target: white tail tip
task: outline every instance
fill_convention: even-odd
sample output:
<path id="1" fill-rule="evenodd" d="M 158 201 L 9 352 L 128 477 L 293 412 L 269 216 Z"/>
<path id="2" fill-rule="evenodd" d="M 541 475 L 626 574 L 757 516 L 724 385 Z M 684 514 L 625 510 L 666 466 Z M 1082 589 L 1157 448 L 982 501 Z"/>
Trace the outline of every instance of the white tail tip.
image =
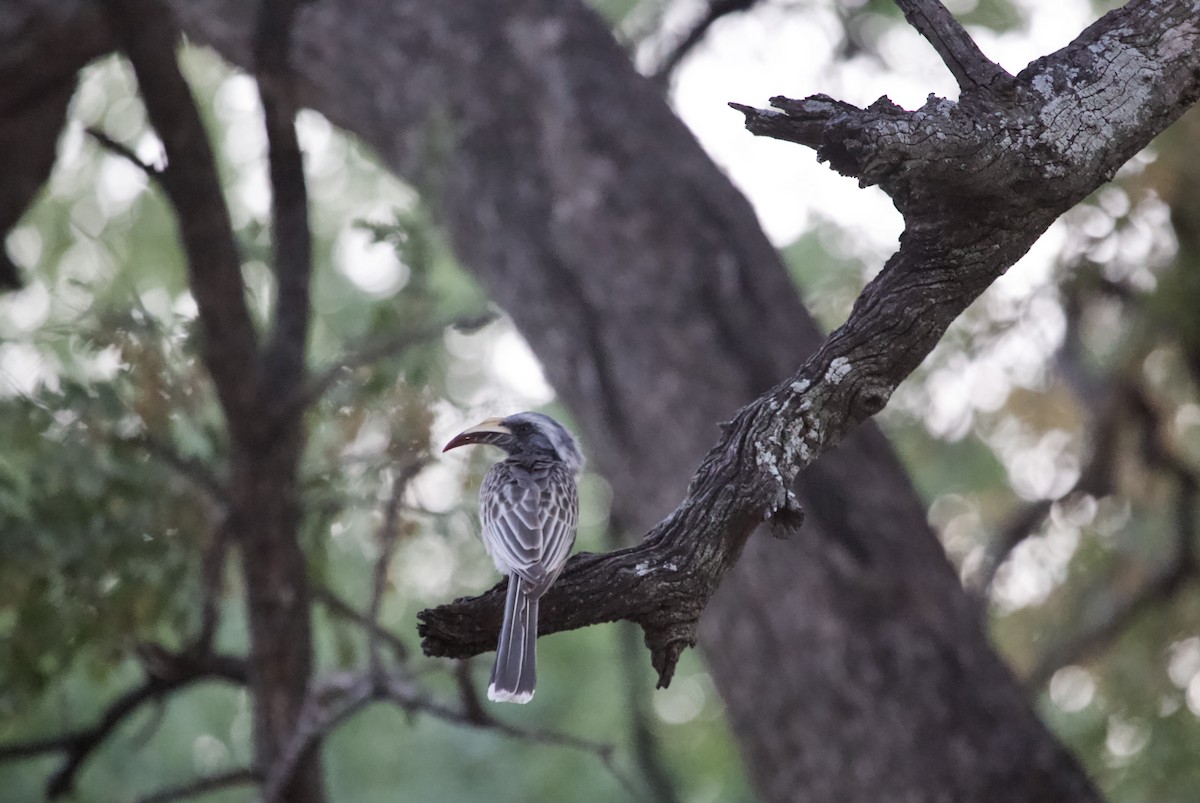
<path id="1" fill-rule="evenodd" d="M 490 684 L 487 693 L 488 699 L 494 702 L 507 702 L 521 704 L 528 703 L 533 699 L 534 691 L 521 692 L 498 691 L 494 684 Z"/>

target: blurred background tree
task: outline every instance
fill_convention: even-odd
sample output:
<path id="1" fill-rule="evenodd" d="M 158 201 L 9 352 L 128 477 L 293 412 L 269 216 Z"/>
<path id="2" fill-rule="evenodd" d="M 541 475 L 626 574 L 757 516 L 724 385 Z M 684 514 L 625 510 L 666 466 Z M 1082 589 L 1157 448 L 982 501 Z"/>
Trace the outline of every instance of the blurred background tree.
<path id="1" fill-rule="evenodd" d="M 967 587 L 984 602 L 993 637 L 1049 721 L 1113 800 L 1186 800 L 1199 781 L 1200 643 L 1194 561 L 1200 366 L 1195 260 L 1200 219 L 1193 148 L 1200 125 L 1194 111 L 1045 237 L 1042 246 L 972 307 L 882 416 Z M 0 301 L 0 408 L 9 438 L 0 458 L 0 744 L 20 743 L 87 727 L 146 672 L 148 643 L 179 651 L 202 621 L 205 599 L 220 608 L 217 651 L 237 655 L 248 647 L 239 576 L 219 560 L 220 464 L 229 449 L 216 399 L 198 358 L 196 305 L 188 291 L 169 207 L 146 175 L 83 133 L 96 126 L 152 163 L 159 153 L 126 63 L 109 56 L 81 73 L 50 183 L 5 242 L 24 286 Z M 490 586 L 493 572 L 474 539 L 473 491 L 488 461 L 484 454 L 424 463 L 429 447 L 484 413 L 545 406 L 568 420 L 512 322 L 488 307 L 485 292 L 459 268 L 429 200 L 391 178 L 376 157 L 313 111 L 298 119 L 311 193 L 315 262 L 310 362 L 316 367 L 345 365 L 307 415 L 302 539 L 314 593 L 317 669 L 325 673 L 366 664 L 373 567 L 395 534 L 379 619 L 405 648 L 397 664 L 435 698 L 458 701 L 464 670 L 416 658 L 412 619 L 420 608 Z M 503 713 L 505 727 L 478 727 L 377 705 L 343 724 L 323 755 L 331 800 L 612 800 L 636 792 L 662 800 L 740 800 L 753 798 L 711 680 L 692 654 L 669 689 L 647 694 L 653 676 L 629 628 L 595 628 L 542 642 L 545 682 L 536 706 Z M 889 3 L 744 2 L 712 5 L 645 1 L 598 4 L 643 70 L 668 85 L 685 118 L 697 102 L 690 85 L 735 56 L 787 45 L 802 31 L 821 45 L 802 54 L 825 82 L 810 89 L 867 101 L 905 85 L 952 95 L 928 77 L 929 57 Z M 249 766 L 253 754 L 248 695 L 235 678 L 218 676 L 138 709 L 85 762 L 74 784 L 78 800 L 135 799 L 187 781 Z M 254 82 L 203 48 L 188 47 L 183 61 L 218 152 L 254 315 L 266 323 L 272 303 L 264 142 Z M 749 189 L 811 309 L 828 328 L 840 324 L 865 280 L 880 266 L 899 224 L 886 203 L 860 201 L 888 222 L 864 235 L 862 207 L 795 205 L 795 187 L 783 197 Z M 983 0 L 952 7 L 987 49 L 1033 38 L 1047 23 L 1030 4 Z M 64 757 L 53 752 L 0 766 L 0 786 L 12 800 L 38 800 Z M 610 543 L 609 484 L 589 474 L 579 546 L 598 552 Z M 709 84 L 711 107 L 755 92 Z M 779 65 L 762 56 L 770 94 L 784 93 Z M 736 118 L 725 123 L 745 151 L 772 147 L 741 134 Z M 209 795 L 212 800 L 252 799 L 245 785 Z M 1085 23 L 1106 8 L 1076 4 Z M 418 460 L 424 467 L 404 485 L 396 482 Z"/>

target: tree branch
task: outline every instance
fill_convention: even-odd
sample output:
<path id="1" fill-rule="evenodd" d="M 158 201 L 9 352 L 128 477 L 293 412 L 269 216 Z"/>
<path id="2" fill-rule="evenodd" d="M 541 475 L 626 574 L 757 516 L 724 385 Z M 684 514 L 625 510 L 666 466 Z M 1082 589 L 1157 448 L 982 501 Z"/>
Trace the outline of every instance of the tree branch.
<path id="1" fill-rule="evenodd" d="M 971 37 L 939 0 L 896 0 L 896 4 L 901 10 L 910 24 L 930 43 L 953 75 L 964 94 L 975 91 L 997 92 L 1006 90 L 1012 86 L 1013 77 L 983 54 Z"/>
<path id="2" fill-rule="evenodd" d="M 390 647 L 397 661 L 402 661 L 406 659 L 408 654 L 408 648 L 400 638 L 356 609 L 330 589 L 322 586 L 311 586 L 311 592 L 313 599 L 326 607 L 331 614 L 360 626 L 369 632 L 374 632 L 378 638 Z"/>
<path id="3" fill-rule="evenodd" d="M 200 625 L 194 643 L 194 650 L 204 653 L 211 652 L 220 618 L 220 602 L 227 556 L 231 540 L 231 536 L 226 522 L 222 521 L 213 529 L 212 541 L 205 550 L 201 562 L 201 612 Z"/>
<path id="4" fill-rule="evenodd" d="M 316 373 L 290 403 L 290 409 L 303 410 L 317 401 L 343 376 L 358 367 L 369 365 L 380 359 L 403 352 L 409 348 L 442 335 L 449 327 L 469 331 L 479 328 L 496 319 L 495 313 L 483 312 L 439 321 L 372 342 L 361 345 L 358 350 L 348 353 Z"/>
<path id="5" fill-rule="evenodd" d="M 603 555 L 577 554 L 542 602 L 539 633 L 546 634 L 624 618 L 641 625 L 661 687 L 669 683 L 680 652 L 695 643 L 697 619 L 758 523 L 769 521 L 782 532 L 795 528 L 801 518 L 790 488 L 797 474 L 858 424 L 883 408 L 895 387 L 922 361 L 955 318 L 1028 249 L 1060 214 L 1094 190 L 1200 96 L 1200 28 L 1196 21 L 1197 2 L 1135 2 L 1106 16 L 1063 50 L 1023 70 L 1012 93 L 980 99 L 969 107 L 934 98 L 914 113 L 883 100 L 864 110 L 820 96 L 803 101 L 772 100 L 781 112 L 747 111 L 747 125 L 770 124 L 772 137 L 788 130 L 795 116 L 795 140 L 817 145 L 819 155 L 841 172 L 882 188 L 906 217 L 900 249 L 860 295 L 847 322 L 832 334 L 795 374 L 742 409 L 700 465 L 681 504 L 637 546 Z M 502 585 L 483 595 L 420 612 L 419 629 L 426 654 L 465 657 L 494 649 L 503 605 Z M 1129 93 L 1130 82 L 1154 83 L 1155 92 Z"/>
<path id="6" fill-rule="evenodd" d="M 429 459 L 427 454 L 413 455 L 399 466 L 394 477 L 377 537 L 379 549 L 372 572 L 372 588 L 367 618 L 369 666 L 373 677 L 382 677 L 383 669 L 379 648 L 382 633 L 379 620 L 384 592 L 387 586 L 388 569 L 400 534 L 400 513 L 403 503 L 403 496 L 411 480 L 424 468 Z"/>
<path id="7" fill-rule="evenodd" d="M 202 357 L 214 383 L 232 433 L 239 439 L 248 440 L 260 421 L 252 412 L 259 385 L 258 337 L 247 305 L 236 241 L 219 181 L 215 160 L 189 87 L 180 72 L 174 52 L 179 35 L 167 10 L 158 3 L 145 3 L 134 0 L 104 0 L 112 26 L 134 70 L 151 124 L 162 141 L 168 162 L 159 174 L 161 185 L 175 210 L 190 276 L 189 283 L 202 323 Z"/>
<path id="8" fill-rule="evenodd" d="M 684 58 L 702 41 L 714 24 L 719 20 L 731 14 L 748 10 L 757 4 L 759 0 L 710 0 L 703 14 L 673 46 L 662 59 L 650 79 L 664 86 Z"/>
<path id="9" fill-rule="evenodd" d="M 181 454 L 169 444 L 149 435 L 139 435 L 125 441 L 140 448 L 150 456 L 172 470 L 204 496 L 211 507 L 215 509 L 222 508 L 227 502 L 227 488 L 215 472 L 204 462 Z"/>
<path id="10" fill-rule="evenodd" d="M 8 48 L 8 57 L 0 59 L 0 175 L 5 176 L 0 191 L 0 292 L 19 289 L 22 285 L 21 271 L 8 252 L 4 241 L 35 199 L 52 170 L 56 158 L 59 135 L 67 119 L 69 103 L 76 87 L 75 70 L 66 65 L 41 62 L 35 70 L 20 62 L 20 54 L 30 44 L 30 31 L 23 31 L 18 10 L 16 26 L 10 18 L 4 21 L 8 30 L 24 46 Z M 54 48 L 61 53 L 67 48 Z M 51 47 L 62 43 L 50 42 Z"/>
<path id="11" fill-rule="evenodd" d="M 196 655 L 187 653 L 175 653 L 155 647 L 152 660 L 142 660 L 147 675 L 142 684 L 126 692 L 111 702 L 93 726 L 46 739 L 0 746 L 0 761 L 19 760 L 50 752 L 65 752 L 64 761 L 47 780 L 46 797 L 55 799 L 71 792 L 77 775 L 85 762 L 104 742 L 111 733 L 145 702 L 158 700 L 194 682 L 209 679 L 220 679 L 239 684 L 247 682 L 245 664 L 241 659 L 217 654 Z"/>
<path id="12" fill-rule="evenodd" d="M 978 569 L 968 582 L 969 587 L 981 600 L 986 599 L 998 572 L 1014 549 L 1034 532 L 1050 512 L 1055 502 L 1066 500 L 1078 494 L 1087 494 L 1098 498 L 1112 492 L 1120 426 L 1124 419 L 1125 408 L 1118 393 L 1116 398 L 1109 398 L 1093 431 L 1090 457 L 1073 487 L 1056 500 L 1045 499 L 1033 501 L 1015 512 L 1001 528 L 996 537 L 986 545 L 984 556 Z M 981 609 L 986 610 L 986 605 L 981 605 Z"/>
<path id="13" fill-rule="evenodd" d="M 1104 600 L 1093 608 L 1093 614 L 1087 626 L 1069 640 L 1053 647 L 1043 655 L 1024 680 L 1029 689 L 1040 689 L 1058 669 L 1100 651 L 1119 637 L 1141 614 L 1154 605 L 1167 602 L 1200 575 L 1195 543 L 1196 514 L 1200 495 L 1200 475 L 1162 443 L 1160 429 L 1163 419 L 1143 389 L 1135 385 L 1127 385 L 1124 394 L 1129 401 L 1125 408 L 1134 415 L 1142 430 L 1141 451 L 1147 466 L 1170 474 L 1176 485 L 1175 522 L 1175 548 L 1170 560 L 1156 570 L 1135 590 L 1115 600 Z"/>
<path id="14" fill-rule="evenodd" d="M 262 803 L 276 803 L 293 782 L 296 770 L 303 758 L 307 755 L 339 725 L 351 717 L 375 699 L 376 687 L 372 674 L 340 673 L 316 684 L 308 696 L 292 736 L 283 746 L 266 776 L 261 793 Z"/>
<path id="15" fill-rule="evenodd" d="M 397 704 L 407 712 L 425 713 L 449 723 L 489 729 L 507 736 L 545 745 L 564 747 L 590 753 L 598 757 L 632 797 L 637 797 L 635 787 L 614 765 L 612 746 L 552 731 L 523 729 L 503 722 L 489 715 L 483 707 L 457 709 L 435 700 L 405 677 L 396 673 L 384 673 L 377 676 L 372 672 L 349 671 L 331 674 L 315 684 L 306 701 L 305 710 L 291 739 L 268 774 L 261 795 L 262 803 L 276 803 L 289 783 L 301 757 L 316 744 L 327 737 L 341 724 L 373 702 L 386 701 Z"/>
<path id="16" fill-rule="evenodd" d="M 101 129 L 93 126 L 88 126 L 84 131 L 105 150 L 133 165 L 151 179 L 159 179 L 161 172 L 161 168 L 150 164 L 144 161 L 129 147 L 113 139 Z"/>
<path id="17" fill-rule="evenodd" d="M 310 309 L 309 292 L 312 269 L 312 251 L 308 212 L 308 196 L 303 167 L 303 160 L 295 125 L 297 107 L 293 74 L 288 63 L 294 20 L 300 3 L 295 0 L 263 0 L 260 8 L 256 36 L 256 78 L 263 107 L 268 146 L 268 163 L 272 196 L 272 231 L 273 265 L 277 284 L 273 332 L 264 362 L 267 375 L 263 390 L 270 394 L 271 406 L 289 416 L 298 413 L 288 402 L 303 382 Z"/>
<path id="18" fill-rule="evenodd" d="M 230 787 L 258 783 L 259 774 L 251 768 L 240 768 L 212 775 L 201 777 L 189 782 L 162 790 L 140 798 L 138 803 L 167 803 L 209 793 Z"/>

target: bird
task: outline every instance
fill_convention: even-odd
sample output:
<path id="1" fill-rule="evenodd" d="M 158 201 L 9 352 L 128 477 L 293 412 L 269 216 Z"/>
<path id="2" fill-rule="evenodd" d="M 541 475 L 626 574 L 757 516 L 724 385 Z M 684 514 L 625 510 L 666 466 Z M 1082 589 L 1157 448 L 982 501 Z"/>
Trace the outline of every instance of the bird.
<path id="1" fill-rule="evenodd" d="M 552 417 L 536 412 L 521 412 L 502 418 L 489 418 L 453 437 L 442 452 L 470 444 L 488 444 L 501 448 L 508 455 L 489 469 L 481 486 L 479 504 L 483 544 L 499 571 L 509 577 L 503 621 L 488 690 L 488 699 L 497 702 L 528 703 L 534 695 L 536 679 L 536 647 L 539 601 L 561 573 L 575 540 L 578 520 L 577 478 L 584 465 L 584 457 L 573 435 Z"/>

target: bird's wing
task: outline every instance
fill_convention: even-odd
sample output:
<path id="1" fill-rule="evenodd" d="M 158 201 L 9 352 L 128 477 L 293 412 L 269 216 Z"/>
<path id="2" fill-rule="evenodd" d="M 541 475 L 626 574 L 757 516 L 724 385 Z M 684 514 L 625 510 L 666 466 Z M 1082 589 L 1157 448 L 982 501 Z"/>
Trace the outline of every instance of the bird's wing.
<path id="1" fill-rule="evenodd" d="M 481 490 L 481 513 L 484 543 L 499 569 L 516 574 L 534 587 L 534 591 L 538 596 L 554 581 L 566 560 L 574 541 L 578 514 L 578 497 L 573 476 L 565 466 L 555 463 L 528 469 L 505 461 L 495 465 L 488 473 Z"/>

